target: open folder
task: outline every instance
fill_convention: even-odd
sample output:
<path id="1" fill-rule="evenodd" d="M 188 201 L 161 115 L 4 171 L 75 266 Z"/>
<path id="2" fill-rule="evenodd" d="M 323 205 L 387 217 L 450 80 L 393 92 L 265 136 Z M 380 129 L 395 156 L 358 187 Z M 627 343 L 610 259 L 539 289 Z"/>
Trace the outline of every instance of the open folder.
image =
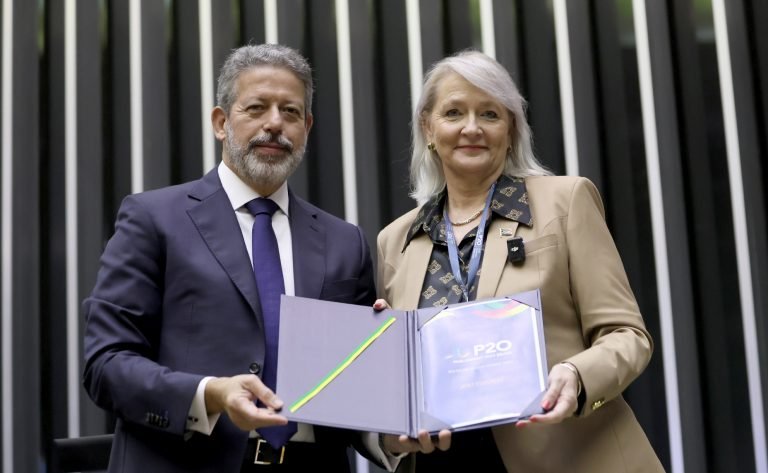
<path id="1" fill-rule="evenodd" d="M 295 421 L 367 431 L 415 436 L 423 429 L 433 433 L 442 429 L 461 430 L 512 422 L 543 412 L 539 404 L 548 379 L 539 290 L 504 297 L 409 311 L 395 310 L 375 311 L 370 307 L 286 296 L 281 299 L 280 333 L 276 392 L 285 403 L 282 414 Z"/>

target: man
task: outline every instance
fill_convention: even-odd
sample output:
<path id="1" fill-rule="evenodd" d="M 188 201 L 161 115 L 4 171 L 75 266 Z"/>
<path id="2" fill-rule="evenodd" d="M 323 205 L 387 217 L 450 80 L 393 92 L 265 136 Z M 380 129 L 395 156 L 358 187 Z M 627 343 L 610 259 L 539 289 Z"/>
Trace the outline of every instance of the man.
<path id="1" fill-rule="evenodd" d="M 109 472 L 128 472 L 349 471 L 345 446 L 362 438 L 354 432 L 290 423 L 278 412 L 283 404 L 274 393 L 279 293 L 365 305 L 373 304 L 375 297 L 369 248 L 360 229 L 320 210 L 294 195 L 285 182 L 301 161 L 313 119 L 311 112 L 313 85 L 309 64 L 296 51 L 278 44 L 240 47 L 229 56 L 219 76 L 217 102 L 211 116 L 215 136 L 223 143 L 222 163 L 200 180 L 126 197 L 119 211 L 114 234 L 104 252 L 95 288 L 84 304 L 86 320 L 84 386 L 94 401 L 118 417 Z M 252 208 L 255 202 L 270 209 L 264 211 Z M 284 436 L 283 440 L 271 440 L 275 432 Z"/>

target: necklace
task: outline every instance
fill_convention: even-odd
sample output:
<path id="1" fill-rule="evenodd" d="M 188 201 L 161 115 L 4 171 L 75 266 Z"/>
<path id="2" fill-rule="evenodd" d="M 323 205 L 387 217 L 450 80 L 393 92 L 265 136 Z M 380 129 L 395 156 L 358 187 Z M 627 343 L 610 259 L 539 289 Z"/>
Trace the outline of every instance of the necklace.
<path id="1" fill-rule="evenodd" d="M 482 212 L 484 211 L 485 207 L 481 207 L 481 208 L 476 211 L 476 212 L 466 219 L 458 222 L 450 221 L 453 226 L 461 226 L 469 224 L 471 222 L 481 215 Z"/>

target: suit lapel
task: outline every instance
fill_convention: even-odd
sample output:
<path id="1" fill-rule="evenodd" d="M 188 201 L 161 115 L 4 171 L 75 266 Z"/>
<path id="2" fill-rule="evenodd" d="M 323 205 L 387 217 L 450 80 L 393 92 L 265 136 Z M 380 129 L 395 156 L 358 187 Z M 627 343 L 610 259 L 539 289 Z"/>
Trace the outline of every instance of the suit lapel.
<path id="1" fill-rule="evenodd" d="M 192 206 L 187 212 L 197 228 L 202 238 L 219 263 L 246 300 L 255 314 L 260 314 L 260 307 L 258 301 L 258 295 L 253 272 L 241 234 L 238 222 L 229 200 L 220 183 L 216 168 L 204 177 L 190 193 L 192 199 L 199 200 L 198 204 Z"/>
<path id="2" fill-rule="evenodd" d="M 486 239 L 480 277 L 478 284 L 477 299 L 492 297 L 496 295 L 507 260 L 507 241 L 516 235 L 518 227 L 520 223 L 529 227 L 533 225 L 533 221 L 527 195 L 527 189 L 524 179 L 501 176 L 498 182 L 494 198 L 491 205 L 495 212 L 505 218 L 494 218 L 491 222 Z M 503 228 L 504 234 L 500 233 Z"/>
<path id="3" fill-rule="evenodd" d="M 433 243 L 425 233 L 413 238 L 406 248 L 403 258 L 403 269 L 405 276 L 405 285 L 402 292 L 403 296 L 402 303 L 393 302 L 395 307 L 414 308 L 418 308 L 421 289 L 424 283 L 424 279 L 431 257 Z"/>
<path id="4" fill-rule="evenodd" d="M 290 201 L 290 223 L 293 253 L 295 296 L 314 298 L 320 297 L 325 277 L 325 232 L 324 228 L 317 219 L 317 211 L 296 196 L 289 189 Z"/>
<path id="5" fill-rule="evenodd" d="M 477 292 L 477 299 L 492 297 L 496 294 L 496 290 L 498 286 L 505 266 L 507 261 L 507 240 L 517 233 L 518 221 L 497 218 L 492 220 L 486 240 Z M 505 233 L 512 236 L 501 236 L 501 229 L 505 229 Z"/>

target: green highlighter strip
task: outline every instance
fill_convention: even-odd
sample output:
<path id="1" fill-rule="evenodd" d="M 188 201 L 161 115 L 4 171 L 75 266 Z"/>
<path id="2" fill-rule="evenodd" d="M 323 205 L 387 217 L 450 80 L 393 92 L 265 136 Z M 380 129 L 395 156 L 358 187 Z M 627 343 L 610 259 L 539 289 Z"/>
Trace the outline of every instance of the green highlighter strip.
<path id="1" fill-rule="evenodd" d="M 343 371 L 366 349 L 380 336 L 396 321 L 395 317 L 390 317 L 371 335 L 362 343 L 343 361 L 312 389 L 292 405 L 289 408 L 290 412 L 295 412 L 313 398 L 321 391 Z"/>

